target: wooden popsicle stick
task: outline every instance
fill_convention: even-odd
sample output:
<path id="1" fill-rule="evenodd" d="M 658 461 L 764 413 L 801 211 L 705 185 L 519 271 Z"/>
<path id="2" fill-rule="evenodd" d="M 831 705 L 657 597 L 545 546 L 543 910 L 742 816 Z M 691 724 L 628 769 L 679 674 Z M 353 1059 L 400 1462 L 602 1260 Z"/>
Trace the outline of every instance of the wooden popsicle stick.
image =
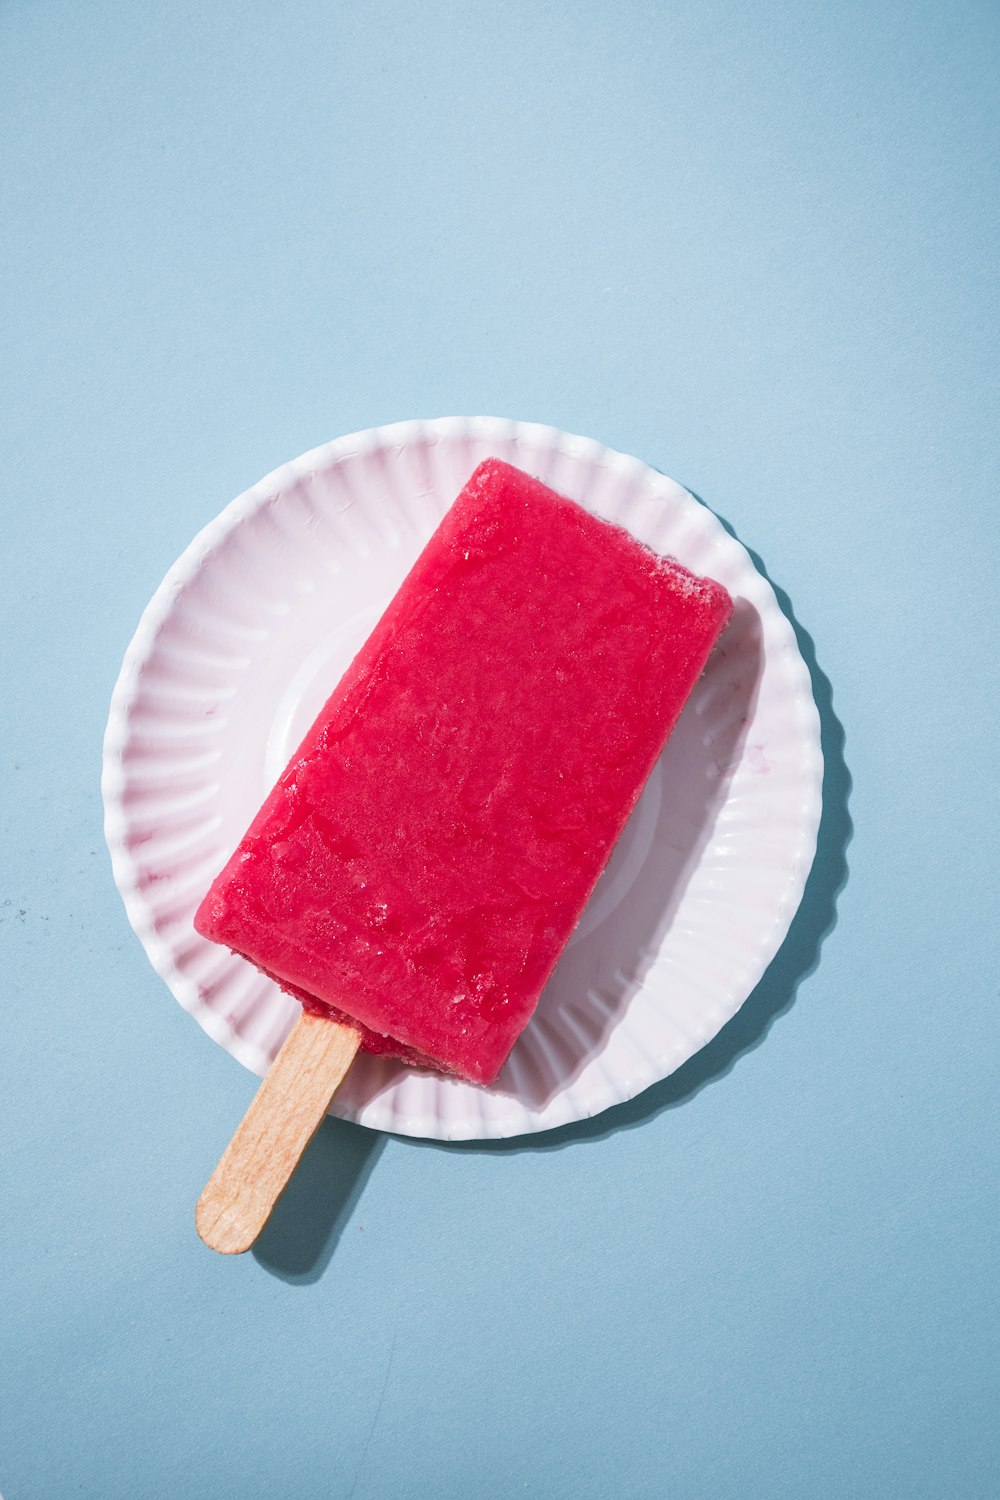
<path id="1" fill-rule="evenodd" d="M 246 1252 L 262 1230 L 301 1157 L 322 1122 L 333 1095 L 348 1070 L 361 1044 L 358 1030 L 303 1012 L 287 1037 L 199 1199 L 195 1216 L 198 1234 L 207 1246 L 225 1255 Z"/>

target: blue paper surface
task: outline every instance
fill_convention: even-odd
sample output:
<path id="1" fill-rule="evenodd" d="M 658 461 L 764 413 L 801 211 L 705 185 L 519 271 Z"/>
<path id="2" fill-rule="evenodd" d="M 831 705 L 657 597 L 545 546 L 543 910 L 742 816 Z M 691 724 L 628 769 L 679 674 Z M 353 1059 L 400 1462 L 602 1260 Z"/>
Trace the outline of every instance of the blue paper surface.
<path id="1" fill-rule="evenodd" d="M 995 1433 L 998 1342 L 996 922 L 997 192 L 1000 12 L 979 0 L 938 3 L 444 3 L 143 4 L 18 0 L 0 8 L 0 453 L 3 530 L 3 1042 L 0 1051 L 0 1490 L 7 1500 L 182 1496 L 412 1500 L 483 1496 L 984 1499 L 1000 1493 Z M 255 1253 L 221 1260 L 195 1238 L 192 1205 L 255 1084 L 173 1001 L 128 928 L 102 840 L 98 774 L 108 697 L 140 610 L 176 554 L 231 497 L 285 459 L 340 433 L 388 420 L 478 411 L 553 423 L 634 453 L 693 488 L 757 555 L 798 626 L 822 710 L 829 776 L 818 864 L 789 942 L 739 1018 L 679 1075 L 590 1125 L 510 1146 L 441 1148 L 328 1122 Z"/>

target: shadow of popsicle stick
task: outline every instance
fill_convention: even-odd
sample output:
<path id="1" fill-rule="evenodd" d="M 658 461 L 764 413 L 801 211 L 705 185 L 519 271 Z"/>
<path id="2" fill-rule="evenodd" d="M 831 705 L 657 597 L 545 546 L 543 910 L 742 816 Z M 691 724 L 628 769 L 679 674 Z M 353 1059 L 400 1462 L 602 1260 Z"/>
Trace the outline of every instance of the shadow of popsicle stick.
<path id="1" fill-rule="evenodd" d="M 290 1284 L 312 1284 L 323 1274 L 352 1215 L 366 1181 L 385 1145 L 386 1136 L 327 1116 L 307 1150 L 265 1228 L 250 1253 L 268 1271 Z"/>

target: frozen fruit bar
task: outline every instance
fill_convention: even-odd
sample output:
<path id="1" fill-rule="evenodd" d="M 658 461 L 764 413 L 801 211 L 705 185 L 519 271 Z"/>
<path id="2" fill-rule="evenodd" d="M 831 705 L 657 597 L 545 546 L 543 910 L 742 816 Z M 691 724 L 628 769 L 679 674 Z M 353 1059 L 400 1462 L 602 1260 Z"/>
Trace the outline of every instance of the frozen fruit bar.
<path id="1" fill-rule="evenodd" d="M 726 590 L 641 547 L 632 537 L 502 461 L 488 459 L 475 470 L 322 711 L 196 914 L 197 931 L 249 958 L 312 1009 L 359 1025 L 366 1045 L 482 1083 L 493 1081 L 529 1018 L 661 750 L 733 607 Z"/>

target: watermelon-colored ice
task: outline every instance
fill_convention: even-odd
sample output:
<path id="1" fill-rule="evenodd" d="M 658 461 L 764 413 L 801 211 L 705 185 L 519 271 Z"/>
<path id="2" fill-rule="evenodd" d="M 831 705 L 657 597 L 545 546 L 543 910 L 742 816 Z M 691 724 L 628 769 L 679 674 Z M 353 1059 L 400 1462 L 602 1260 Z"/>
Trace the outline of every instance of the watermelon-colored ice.
<path id="1" fill-rule="evenodd" d="M 732 607 L 725 589 L 647 551 L 628 535 L 503 462 L 489 459 L 474 472 L 319 716 L 196 914 L 197 931 L 251 959 L 311 1009 L 359 1023 L 368 1045 L 484 1083 L 494 1079 L 526 1023 Z"/>

